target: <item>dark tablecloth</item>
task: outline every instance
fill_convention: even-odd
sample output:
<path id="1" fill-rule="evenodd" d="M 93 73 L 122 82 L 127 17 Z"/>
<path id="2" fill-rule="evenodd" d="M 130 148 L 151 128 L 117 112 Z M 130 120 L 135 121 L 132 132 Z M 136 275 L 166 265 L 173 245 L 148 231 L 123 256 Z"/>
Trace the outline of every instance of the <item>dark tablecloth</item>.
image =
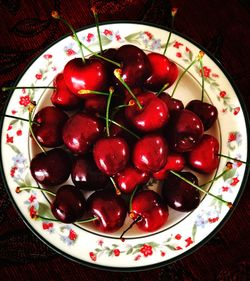
<path id="1" fill-rule="evenodd" d="M 151 22 L 165 26 L 169 26 L 171 21 L 170 14 L 171 7 L 176 5 L 179 9 L 175 24 L 176 30 L 188 36 L 205 47 L 219 59 L 232 77 L 240 91 L 249 110 L 250 98 L 249 90 L 250 86 L 250 2 L 246 0 L 211 0 L 175 1 L 159 0 L 155 1 L 141 0 L 124 0 L 110 1 L 92 0 L 86 1 L 76 0 L 72 1 L 48 0 L 39 1 L 25 0 L 1 0 L 0 5 L 0 21 L 1 25 L 0 42 L 0 84 L 5 86 L 13 84 L 29 62 L 34 58 L 48 45 L 68 32 L 67 27 L 51 19 L 50 14 L 52 10 L 58 10 L 68 19 L 76 29 L 95 22 L 90 9 L 94 4 L 99 12 L 100 21 L 125 19 Z M 245 191 L 237 207 L 230 218 L 217 234 L 200 249 L 179 261 L 163 267 L 143 272 L 124 273 L 95 270 L 70 261 L 54 252 L 34 236 L 21 220 L 11 204 L 1 180 L 0 185 L 0 279 L 5 281 L 10 280 L 71 280 L 118 280 L 122 281 L 143 280 L 246 280 L 250 263 L 249 230 L 250 182 L 248 181 Z M 5 92 L 0 94 L 0 110 L 2 111 L 9 93 Z"/>

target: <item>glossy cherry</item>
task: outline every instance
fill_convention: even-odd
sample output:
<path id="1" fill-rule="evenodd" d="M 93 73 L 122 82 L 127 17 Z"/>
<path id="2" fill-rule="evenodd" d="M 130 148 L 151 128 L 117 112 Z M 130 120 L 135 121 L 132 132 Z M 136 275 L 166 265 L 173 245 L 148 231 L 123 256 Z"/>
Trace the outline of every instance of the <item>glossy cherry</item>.
<path id="1" fill-rule="evenodd" d="M 53 86 L 56 87 L 53 92 L 51 96 L 51 100 L 52 104 L 64 110 L 73 110 L 79 108 L 82 104 L 82 100 L 73 94 L 66 85 L 62 73 L 59 73 L 55 78 L 53 82 Z"/>
<path id="2" fill-rule="evenodd" d="M 186 161 L 184 155 L 180 153 L 174 153 L 170 152 L 167 157 L 167 161 L 164 167 L 158 171 L 153 174 L 153 177 L 158 180 L 164 180 L 168 175 L 170 170 L 172 170 L 178 172 L 182 170 L 185 166 Z"/>
<path id="3" fill-rule="evenodd" d="M 54 186 L 59 185 L 65 182 L 68 178 L 70 174 L 71 168 L 71 159 L 68 153 L 64 150 L 60 148 L 56 148 L 50 150 L 45 153 L 39 153 L 31 160 L 30 165 L 30 170 L 33 177 L 36 181 L 45 186 Z"/>
<path id="4" fill-rule="evenodd" d="M 166 103 L 167 106 L 170 114 L 170 116 L 174 113 L 183 109 L 184 109 L 184 106 L 181 100 L 177 99 L 176 99 L 172 97 L 168 94 L 164 92 L 163 93 L 159 95 L 159 98 Z"/>
<path id="5" fill-rule="evenodd" d="M 127 214 L 127 210 L 126 205 L 124 201 L 121 196 L 117 196 L 113 189 L 106 190 L 100 190 L 93 192 L 87 200 L 87 209 L 90 214 L 98 218 L 97 220 L 93 221 L 93 223 L 97 228 L 99 230 L 105 233 L 108 232 L 112 232 L 116 231 L 122 227 L 124 223 Z"/>
<path id="6" fill-rule="evenodd" d="M 151 69 L 151 74 L 149 78 L 147 80 L 145 84 L 145 87 L 150 90 L 157 92 L 161 90 L 163 86 L 167 84 L 168 82 L 168 87 L 169 87 L 174 83 L 178 76 L 178 68 L 176 64 L 168 59 L 167 57 L 162 54 L 152 52 L 147 55 L 150 63 Z"/>
<path id="7" fill-rule="evenodd" d="M 75 187 L 76 186 L 68 185 L 63 185 L 57 190 L 55 199 L 54 200 L 51 205 L 51 210 L 56 219 L 57 219 L 62 222 L 67 223 L 72 223 L 80 219 L 84 214 L 86 206 L 86 202 L 84 197 L 80 190 Z"/>
<path id="8" fill-rule="evenodd" d="M 108 99 L 104 96 L 92 94 L 92 96 L 88 95 L 90 96 L 86 99 L 85 98 L 83 108 L 84 112 L 85 112 L 89 114 L 104 114 L 106 110 L 107 100 Z"/>
<path id="9" fill-rule="evenodd" d="M 162 188 L 162 195 L 168 206 L 178 211 L 184 212 L 188 212 L 193 210 L 199 206 L 200 200 L 200 194 L 198 190 L 194 187 L 188 183 L 176 176 L 170 173 L 164 182 Z M 180 172 L 179 174 L 186 179 L 194 184 L 198 185 L 198 181 L 197 177 L 193 174 L 189 172 Z"/>
<path id="10" fill-rule="evenodd" d="M 192 100 L 186 105 L 186 109 L 187 109 L 195 113 L 201 120 L 203 124 L 204 128 L 205 131 L 212 127 L 212 126 L 215 122 L 217 120 L 218 114 L 217 108 L 211 104 L 204 102 L 200 100 Z"/>
<path id="11" fill-rule="evenodd" d="M 127 143 L 123 138 L 115 137 L 108 137 L 106 138 L 102 138 L 97 141 L 94 146 L 93 151 L 93 156 L 96 164 L 99 169 L 104 173 L 110 176 L 112 176 L 119 172 L 125 168 L 128 162 L 129 158 L 129 148 Z"/>
<path id="12" fill-rule="evenodd" d="M 75 158 L 75 159 L 72 166 L 71 174 L 71 178 L 75 186 L 81 189 L 86 190 L 96 190 L 105 188 L 109 180 L 109 177 L 101 172 L 97 167 L 93 159 L 93 158 L 92 154 L 88 154 L 86 155 L 81 155 Z"/>
<path id="13" fill-rule="evenodd" d="M 120 172 L 119 172 L 115 175 L 114 179 L 120 191 L 127 194 L 131 193 L 136 187 L 137 185 L 146 184 L 150 178 L 150 176 L 145 172 L 143 172 L 139 170 L 131 165 L 128 166 Z"/>
<path id="14" fill-rule="evenodd" d="M 167 124 L 169 118 L 169 114 L 168 109 L 165 103 L 152 92 L 147 92 L 136 96 L 143 109 L 140 109 L 136 103 L 132 99 L 133 105 L 126 107 L 125 112 L 128 121 L 134 125 L 138 129 L 143 132 L 152 132 L 160 129 Z"/>
<path id="15" fill-rule="evenodd" d="M 158 193 L 152 190 L 142 190 L 135 194 L 132 200 L 131 208 L 130 213 L 135 221 L 139 216 L 139 219 L 136 224 L 138 228 L 146 232 L 151 232 L 159 230 L 167 221 L 169 215 L 168 208 Z"/>
<path id="16" fill-rule="evenodd" d="M 140 170 L 149 173 L 153 173 L 158 171 L 162 168 L 163 168 L 167 161 L 168 151 L 168 146 L 165 140 L 161 135 L 152 134 L 148 134 L 136 142 L 132 155 L 132 160 L 135 166 L 136 167 Z"/>
<path id="17" fill-rule="evenodd" d="M 166 131 L 166 136 L 168 140 L 169 145 L 172 150 L 176 152 L 184 152 L 191 151 L 198 143 L 203 135 L 204 129 L 202 122 L 198 116 L 194 113 L 188 110 L 184 109 L 176 113 L 171 117 L 171 121 Z"/>
<path id="18" fill-rule="evenodd" d="M 190 166 L 195 170 L 201 173 L 211 173 L 216 169 L 218 168 L 219 162 L 219 158 L 218 154 L 219 148 L 219 143 L 217 139 L 213 136 L 212 135 L 204 134 L 198 145 L 191 151 L 187 154 L 187 161 Z"/>
<path id="19" fill-rule="evenodd" d="M 104 125 L 100 119 L 96 117 L 82 112 L 78 112 L 70 117 L 66 123 L 63 130 L 63 140 L 66 147 L 72 152 L 76 154 L 83 154 L 89 151 L 91 147 L 102 135 L 104 129 Z"/>
<path id="20" fill-rule="evenodd" d="M 62 134 L 63 128 L 68 118 L 67 114 L 65 113 L 60 109 L 56 107 L 52 106 L 47 106 L 43 108 L 35 115 L 32 126 L 32 129 L 34 134 L 36 138 L 41 145 L 45 147 L 54 147 L 59 146 L 63 144 Z"/>

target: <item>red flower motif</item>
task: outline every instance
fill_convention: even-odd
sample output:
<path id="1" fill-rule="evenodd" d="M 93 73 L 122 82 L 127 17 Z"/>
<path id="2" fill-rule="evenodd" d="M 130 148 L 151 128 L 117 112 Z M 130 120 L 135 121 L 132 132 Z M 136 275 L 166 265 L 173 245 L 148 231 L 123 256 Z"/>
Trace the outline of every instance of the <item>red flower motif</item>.
<path id="1" fill-rule="evenodd" d="M 178 49 L 179 49 L 180 46 L 183 46 L 183 44 L 179 42 L 175 41 L 174 45 L 172 46 L 174 47 Z"/>
<path id="2" fill-rule="evenodd" d="M 186 52 L 190 52 L 190 50 L 187 46 L 185 49 Z"/>
<path id="3" fill-rule="evenodd" d="M 189 238 L 185 239 L 186 244 L 187 243 L 185 247 L 187 247 L 194 242 L 193 241 L 191 238 L 192 237 L 187 237 Z"/>
<path id="4" fill-rule="evenodd" d="M 181 58 L 182 56 L 183 55 L 179 52 L 177 52 L 176 54 L 176 58 L 177 57 Z"/>
<path id="5" fill-rule="evenodd" d="M 115 36 L 117 41 L 121 40 L 121 36 L 118 34 Z"/>
<path id="6" fill-rule="evenodd" d="M 229 191 L 229 187 L 223 186 L 222 188 L 222 192 L 228 192 Z"/>
<path id="7" fill-rule="evenodd" d="M 88 33 L 86 40 L 88 42 L 92 41 L 91 40 L 94 36 L 94 34 L 90 33 Z"/>
<path id="8" fill-rule="evenodd" d="M 20 128 L 19 130 L 17 130 L 16 134 L 18 135 L 16 136 L 21 136 L 22 134 L 22 130 Z"/>
<path id="9" fill-rule="evenodd" d="M 120 254 L 120 250 L 118 249 L 114 249 L 113 252 L 115 256 L 119 256 Z"/>
<path id="10" fill-rule="evenodd" d="M 53 223 L 51 222 L 47 223 L 49 222 L 43 222 L 42 225 L 43 229 L 45 230 L 49 229 L 53 227 Z"/>
<path id="11" fill-rule="evenodd" d="M 179 240 L 183 237 L 179 234 L 177 234 L 175 237 L 176 240 Z"/>
<path id="12" fill-rule="evenodd" d="M 204 77 L 209 78 L 210 77 L 211 69 L 205 66 L 203 68 Z M 202 70 L 200 70 L 200 74 L 202 75 Z"/>
<path id="13" fill-rule="evenodd" d="M 34 201 L 36 198 L 36 196 L 32 195 L 31 195 L 28 200 L 29 200 L 30 203 L 34 202 Z"/>
<path id="14" fill-rule="evenodd" d="M 225 91 L 221 91 L 219 94 L 221 98 L 224 98 L 225 97 L 227 93 Z"/>
<path id="15" fill-rule="evenodd" d="M 72 49 L 67 49 L 66 51 L 66 55 L 71 56 L 71 55 L 75 55 L 77 53 Z"/>
<path id="16" fill-rule="evenodd" d="M 12 110 L 11 112 L 14 116 L 17 112 L 16 110 Z"/>
<path id="17" fill-rule="evenodd" d="M 25 107 L 29 105 L 30 101 L 30 99 L 29 95 L 25 95 L 27 96 L 21 96 L 19 102 L 19 104 L 25 106 Z"/>
<path id="18" fill-rule="evenodd" d="M 6 138 L 6 143 L 13 143 L 13 135 L 11 138 L 7 133 Z"/>
<path id="19" fill-rule="evenodd" d="M 210 223 L 214 223 L 219 220 L 219 217 L 214 217 L 216 218 L 208 218 L 208 220 Z"/>
<path id="20" fill-rule="evenodd" d="M 238 166 L 239 168 L 242 164 L 242 162 L 236 161 L 237 168 Z"/>
<path id="21" fill-rule="evenodd" d="M 182 250 L 182 247 L 178 246 L 177 247 L 176 245 L 175 250 Z"/>
<path id="22" fill-rule="evenodd" d="M 29 210 L 30 216 L 32 219 L 36 217 L 37 216 L 37 212 L 34 206 L 32 205 Z"/>
<path id="23" fill-rule="evenodd" d="M 163 258 L 166 254 L 164 251 L 161 251 L 161 255 Z"/>
<path id="24" fill-rule="evenodd" d="M 89 254 L 90 258 L 94 261 L 96 261 L 97 258 L 94 252 L 90 252 Z"/>
<path id="25" fill-rule="evenodd" d="M 144 33 L 149 39 L 150 41 L 153 37 L 153 36 L 150 32 L 146 31 Z"/>
<path id="26" fill-rule="evenodd" d="M 42 80 L 42 73 L 38 73 L 35 75 L 36 79 L 40 80 L 41 78 Z"/>
<path id="27" fill-rule="evenodd" d="M 46 59 L 51 59 L 52 57 L 52 55 L 50 54 L 45 54 L 43 57 Z"/>
<path id="28" fill-rule="evenodd" d="M 137 255 L 134 259 L 136 261 L 138 261 L 141 257 L 141 255 Z"/>
<path id="29" fill-rule="evenodd" d="M 114 33 L 110 30 L 106 29 L 105 28 L 104 33 L 106 36 L 111 35 Z"/>
<path id="30" fill-rule="evenodd" d="M 10 176 L 13 177 L 14 177 L 15 173 L 15 172 L 17 169 L 17 167 L 15 166 L 13 166 L 10 171 Z"/>
<path id="31" fill-rule="evenodd" d="M 233 177 L 235 178 L 232 178 L 232 182 L 229 184 L 232 186 L 236 186 L 238 184 L 239 180 L 237 177 Z"/>
<path id="32" fill-rule="evenodd" d="M 9 125 L 7 131 L 8 129 L 8 131 L 12 129 L 12 125 Z"/>
<path id="33" fill-rule="evenodd" d="M 142 248 L 140 250 L 141 253 L 146 257 L 150 255 L 152 255 L 153 251 L 152 250 L 152 246 L 145 244 L 144 244 Z"/>
<path id="34" fill-rule="evenodd" d="M 219 77 L 219 75 L 215 73 L 212 73 L 212 77 L 217 78 Z"/>
<path id="35" fill-rule="evenodd" d="M 69 235 L 69 239 L 73 241 L 75 241 L 76 240 L 78 235 L 76 233 L 74 230 L 70 229 Z"/>
<path id="36" fill-rule="evenodd" d="M 240 109 L 240 107 L 235 107 L 237 108 L 234 108 L 233 114 L 236 115 L 239 113 Z"/>
<path id="37" fill-rule="evenodd" d="M 104 242 L 102 242 L 104 241 L 100 239 L 98 242 L 98 245 L 101 246 L 102 246 Z"/>
<path id="38" fill-rule="evenodd" d="M 229 135 L 228 140 L 228 142 L 231 142 L 236 140 L 236 133 L 231 132 Z"/>

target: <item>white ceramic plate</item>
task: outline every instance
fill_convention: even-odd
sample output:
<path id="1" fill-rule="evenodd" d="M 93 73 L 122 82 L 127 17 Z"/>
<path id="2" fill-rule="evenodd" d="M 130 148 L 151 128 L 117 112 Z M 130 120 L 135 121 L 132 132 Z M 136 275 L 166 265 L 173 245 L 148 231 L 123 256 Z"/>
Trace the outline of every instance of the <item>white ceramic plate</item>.
<path id="1" fill-rule="evenodd" d="M 87 265 L 109 270 L 139 270 L 153 268 L 176 260 L 192 252 L 207 241 L 222 225 L 232 212 L 228 207 L 212 197 L 206 195 L 197 209 L 190 213 L 186 214 L 170 211 L 170 217 L 166 226 L 156 233 L 145 234 L 138 231 L 136 227 L 128 233 L 124 242 L 119 239 L 120 232 L 110 234 L 103 234 L 95 230 L 90 226 L 81 226 L 73 224 L 67 224 L 32 219 L 31 215 L 35 213 L 46 213 L 49 208 L 49 200 L 39 191 L 22 192 L 18 194 L 15 191 L 17 186 L 36 185 L 29 171 L 29 164 L 34 151 L 31 146 L 29 138 L 29 130 L 27 122 L 5 117 L 3 121 L 1 135 L 1 150 L 3 175 L 9 195 L 24 221 L 37 236 L 49 246 L 66 257 Z M 209 132 L 219 139 L 222 154 L 241 159 L 247 162 L 248 148 L 248 129 L 249 121 L 245 110 L 238 94 L 230 79 L 218 62 L 205 52 L 203 61 L 204 67 L 206 99 L 217 107 L 219 114 L 218 121 Z M 66 62 L 80 55 L 76 42 L 69 36 L 55 43 L 40 55 L 27 69 L 18 82 L 16 86 L 46 86 L 50 85 L 56 74 L 62 71 Z M 119 47 L 124 44 L 134 44 L 146 51 L 162 52 L 169 32 L 158 27 L 135 23 L 111 23 L 100 26 L 103 48 Z M 247 178 L 248 172 L 245 165 L 231 161 L 233 165 L 232 170 L 213 184 L 210 188 L 210 192 L 236 205 L 242 192 Z M 26 88 L 13 91 L 6 108 L 6 114 L 28 118 L 28 110 L 27 106 L 32 99 L 38 103 L 37 111 L 49 102 L 50 90 L 31 90 Z M 169 58 L 177 63 L 180 72 L 189 65 L 198 54 L 201 47 L 180 35 L 173 33 L 167 53 Z M 199 65 L 197 62 L 184 77 L 177 90 L 175 97 L 181 99 L 185 105 L 191 99 L 199 99 L 201 95 L 201 78 Z M 99 51 L 97 35 L 95 26 L 78 32 L 79 38 L 94 51 Z M 217 174 L 223 171 L 228 160 L 221 158 Z M 201 184 L 209 179 L 200 177 Z M 168 92 L 173 91 L 173 85 Z"/>

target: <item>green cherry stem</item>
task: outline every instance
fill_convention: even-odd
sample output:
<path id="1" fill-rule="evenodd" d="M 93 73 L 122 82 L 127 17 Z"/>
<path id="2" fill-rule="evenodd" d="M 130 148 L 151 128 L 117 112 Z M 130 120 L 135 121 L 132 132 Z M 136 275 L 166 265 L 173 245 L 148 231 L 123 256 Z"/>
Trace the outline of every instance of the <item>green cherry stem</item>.
<path id="1" fill-rule="evenodd" d="M 26 186 L 24 187 L 17 187 L 15 191 L 17 192 L 15 193 L 19 193 L 24 190 L 38 190 L 42 192 L 44 192 L 53 196 L 55 196 L 57 195 L 53 192 L 47 189 L 36 187 L 38 186 Z"/>
<path id="2" fill-rule="evenodd" d="M 10 115 L 6 114 L 0 114 L 0 116 L 11 118 L 22 121 L 29 122 L 30 122 L 30 120 L 20 117 Z M 40 125 L 38 122 L 32 121 L 31 120 L 32 124 Z"/>
<path id="3" fill-rule="evenodd" d="M 199 186 L 186 179 L 186 178 L 177 173 L 172 170 L 169 171 L 176 176 L 192 186 L 202 192 L 213 197 L 218 200 L 227 205 L 227 207 L 232 208 L 233 206 L 234 205 L 230 202 L 226 201 L 219 197 L 211 193 L 210 192 L 203 189 Z"/>
<path id="4" fill-rule="evenodd" d="M 228 172 L 231 170 L 229 169 L 227 169 L 225 170 L 217 176 L 210 180 L 204 184 L 200 185 L 200 187 L 203 187 L 211 183 L 212 183 L 222 177 Z"/>
<path id="5" fill-rule="evenodd" d="M 109 119 L 110 121 L 109 116 L 110 106 L 112 95 L 114 91 L 114 88 L 112 87 L 110 87 L 109 92 L 108 101 L 107 99 L 106 115 L 106 132 L 108 137 L 110 136 L 109 123 Z"/>
<path id="6" fill-rule="evenodd" d="M 17 87 L 13 86 L 13 87 L 11 86 L 9 87 L 2 87 L 2 91 L 4 92 L 9 90 L 20 89 L 56 89 L 56 87 L 50 86 L 21 86 L 23 87 L 19 86 Z"/>
<path id="7" fill-rule="evenodd" d="M 171 29 L 175 28 L 174 27 L 174 22 L 175 16 L 178 10 L 177 8 L 172 8 L 171 13 L 172 20 L 171 21 Z M 169 44 L 172 33 L 172 30 L 170 30 L 167 41 L 165 45 L 165 49 L 164 50 L 163 55 L 165 55 Z"/>
<path id="8" fill-rule="evenodd" d="M 73 34 L 74 37 L 79 47 L 81 54 L 81 58 L 82 56 L 83 63 L 85 63 L 85 59 L 82 48 L 82 45 L 77 34 L 71 24 L 69 24 L 67 20 L 60 16 L 58 12 L 53 10 L 51 14 L 53 18 L 60 20 L 70 29 Z"/>
<path id="9" fill-rule="evenodd" d="M 101 54 L 103 51 L 101 39 L 100 33 L 99 22 L 98 14 L 96 10 L 96 7 L 92 7 L 91 10 L 94 16 L 97 29 L 98 38 L 100 49 Z"/>
<path id="10" fill-rule="evenodd" d="M 78 91 L 78 94 L 84 95 L 85 94 L 93 94 L 102 95 L 109 96 L 109 93 L 97 91 L 91 90 L 89 90 L 82 89 Z"/>
<path id="11" fill-rule="evenodd" d="M 115 189 L 117 195 L 120 196 L 121 194 L 121 192 L 118 187 L 115 181 L 111 176 L 110 179 Z"/>
<path id="12" fill-rule="evenodd" d="M 160 90 L 156 95 L 157 97 L 168 87 L 169 83 L 166 83 Z"/>
<path id="13" fill-rule="evenodd" d="M 201 101 L 203 102 L 204 98 L 204 85 L 205 79 L 204 75 L 203 60 L 202 62 L 203 55 L 202 55 L 199 60 L 200 64 L 201 71 L 202 81 L 202 85 L 201 89 L 202 89 Z"/>
<path id="14" fill-rule="evenodd" d="M 127 90 L 132 97 L 135 101 L 139 108 L 139 109 L 143 109 L 143 108 L 139 101 L 130 88 L 127 84 L 122 78 L 121 76 L 122 74 L 122 70 L 120 69 L 115 69 L 114 72 L 115 77 L 118 79 Z"/>
<path id="15" fill-rule="evenodd" d="M 239 159 L 235 158 L 225 155 L 218 153 L 217 155 L 221 157 L 222 157 L 232 160 L 236 162 L 238 162 L 248 165 L 250 165 L 250 163 Z"/>

